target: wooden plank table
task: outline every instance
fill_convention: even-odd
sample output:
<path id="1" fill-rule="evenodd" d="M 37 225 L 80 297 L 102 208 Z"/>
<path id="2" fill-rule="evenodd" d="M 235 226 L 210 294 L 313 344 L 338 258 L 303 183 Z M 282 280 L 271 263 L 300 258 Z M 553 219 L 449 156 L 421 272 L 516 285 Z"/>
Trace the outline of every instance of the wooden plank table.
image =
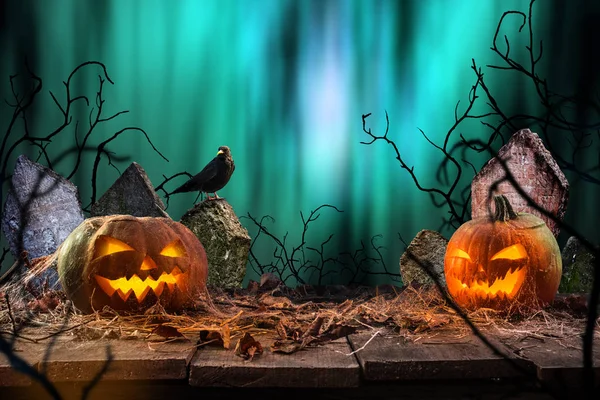
<path id="1" fill-rule="evenodd" d="M 500 339 L 505 345 L 524 358 L 529 360 L 535 365 L 538 379 L 553 388 L 558 389 L 563 388 L 568 391 L 572 388 L 582 387 L 584 382 L 583 377 L 583 341 L 580 335 L 565 337 L 541 337 L 524 335 L 520 337 L 504 338 Z M 600 339 L 595 337 L 593 349 L 593 362 L 596 385 L 600 387 Z"/>
<path id="2" fill-rule="evenodd" d="M 345 337 L 331 342 L 326 345 L 299 351 L 293 354 L 283 354 L 270 352 L 268 348 L 273 341 L 268 341 L 263 344 L 265 349 L 262 354 L 251 361 L 245 361 L 230 350 L 208 347 L 200 349 L 191 361 L 190 370 L 190 386 L 266 387 L 295 387 L 314 388 L 337 387 L 357 387 L 360 383 L 360 368 Z"/>
<path id="3" fill-rule="evenodd" d="M 362 369 L 364 378 L 369 381 L 405 381 L 427 379 L 482 379 L 516 377 L 529 373 L 533 374 L 533 365 L 522 360 L 491 338 L 492 343 L 502 354 L 496 354 L 478 338 L 471 333 L 461 337 L 454 337 L 448 334 L 441 334 L 434 338 L 413 341 L 407 340 L 396 333 L 383 331 L 375 336 L 371 331 L 350 335 L 349 340 L 353 349 L 358 350 L 357 357 Z"/>
<path id="4" fill-rule="evenodd" d="M 122 381 L 133 380 L 166 380 L 187 379 L 187 370 L 188 364 L 196 350 L 195 344 L 189 341 L 182 340 L 165 343 L 139 340 L 109 340 L 105 339 L 89 341 L 83 341 L 70 338 L 62 338 L 54 346 L 48 358 L 39 362 L 38 369 L 45 372 L 51 382 L 59 382 L 90 381 L 107 366 L 101 379 Z M 108 351 L 112 356 L 112 361 L 106 366 Z"/>
<path id="5" fill-rule="evenodd" d="M 16 356 L 26 361 L 28 365 L 37 368 L 38 364 L 44 356 L 45 352 L 47 348 L 47 344 L 43 343 L 34 343 L 21 340 L 14 341 L 14 349 Z M 30 385 L 32 381 L 30 377 L 17 371 L 12 367 L 10 362 L 6 355 L 0 352 L 0 387 L 17 386 L 23 386 Z M 13 338 L 3 335 L 1 338 L 7 342 L 12 343 Z"/>
<path id="6" fill-rule="evenodd" d="M 205 346 L 197 348 L 195 343 L 185 340 L 162 342 L 138 340 L 103 339 L 84 341 L 66 335 L 59 338 L 46 360 L 42 359 L 48 342 L 35 344 L 18 340 L 16 346 L 25 358 L 48 376 L 57 386 L 66 399 L 76 399 L 106 364 L 106 349 L 110 348 L 113 358 L 90 398 L 131 399 L 160 399 L 177 394 L 181 397 L 214 396 L 221 398 L 238 398 L 242 396 L 285 396 L 288 400 L 298 398 L 315 400 L 326 396 L 361 399 L 372 398 L 461 398 L 478 395 L 483 399 L 492 398 L 500 393 L 508 394 L 524 391 L 525 397 L 513 396 L 508 398 L 524 398 L 549 399 L 550 392 L 540 392 L 538 378 L 543 382 L 566 385 L 556 392 L 568 398 L 573 395 L 572 386 L 580 383 L 581 361 L 580 338 L 545 340 L 487 335 L 502 355 L 495 354 L 474 336 L 439 330 L 418 340 L 412 335 L 410 341 L 398 333 L 386 331 L 374 336 L 372 331 L 364 331 L 329 343 L 290 354 L 272 353 L 269 349 L 270 342 L 265 339 L 257 338 L 263 345 L 264 352 L 249 362 L 236 356 L 233 349 Z M 31 380 L 18 374 L 9 367 L 4 356 L 0 356 L 0 390 L 0 398 L 21 399 L 47 399 L 38 384 L 27 386 Z M 596 345 L 596 369 L 600 368 L 600 344 Z"/>

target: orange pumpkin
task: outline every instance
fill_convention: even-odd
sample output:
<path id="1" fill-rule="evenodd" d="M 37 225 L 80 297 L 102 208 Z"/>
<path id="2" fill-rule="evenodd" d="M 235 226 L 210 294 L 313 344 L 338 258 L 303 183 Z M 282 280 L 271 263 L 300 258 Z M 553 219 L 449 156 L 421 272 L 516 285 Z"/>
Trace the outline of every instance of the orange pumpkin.
<path id="1" fill-rule="evenodd" d="M 106 304 L 114 309 L 136 311 L 143 310 L 159 301 L 167 309 L 177 310 L 192 304 L 201 292 L 206 290 L 208 267 L 206 254 L 203 245 L 187 227 L 168 218 L 134 217 L 125 214 L 85 219 L 65 240 L 58 250 L 58 271 L 60 281 L 67 295 L 76 307 L 85 312 L 102 309 Z"/>
<path id="2" fill-rule="evenodd" d="M 459 227 L 449 241 L 445 256 L 444 270 L 448 291 L 458 305 L 471 309 L 483 307 L 504 310 L 520 305 L 536 308 L 553 300 L 557 292 L 562 273 L 562 264 L 559 247 L 555 238 L 543 220 L 529 213 L 515 213 L 508 200 L 504 195 L 494 196 L 495 212 L 492 217 L 483 217 L 469 221 Z"/>

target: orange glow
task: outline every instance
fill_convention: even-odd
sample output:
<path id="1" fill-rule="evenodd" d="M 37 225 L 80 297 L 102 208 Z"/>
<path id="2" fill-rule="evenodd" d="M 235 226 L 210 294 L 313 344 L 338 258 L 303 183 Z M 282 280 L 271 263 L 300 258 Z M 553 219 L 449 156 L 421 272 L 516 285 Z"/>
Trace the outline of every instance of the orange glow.
<path id="1" fill-rule="evenodd" d="M 500 251 L 493 256 L 490 260 L 503 259 L 508 259 L 513 260 L 525 258 L 527 257 L 527 253 L 524 247 L 520 244 L 515 244 Z"/>
<path id="2" fill-rule="evenodd" d="M 472 261 L 468 253 L 461 249 L 456 247 L 453 247 L 448 256 L 451 257 L 457 257 L 467 259 L 468 261 Z"/>
<path id="3" fill-rule="evenodd" d="M 525 268 L 519 268 L 515 270 L 507 272 L 505 277 L 497 279 L 490 285 L 490 282 L 480 281 L 475 281 L 470 284 L 465 283 L 456 278 L 447 276 L 448 289 L 452 288 L 452 292 L 465 291 L 471 295 L 482 296 L 495 296 L 502 295 L 505 297 L 512 298 L 517 294 L 523 283 L 525 278 L 526 272 Z"/>
<path id="4" fill-rule="evenodd" d="M 160 255 L 161 255 L 169 257 L 183 257 L 187 255 L 184 247 L 183 244 L 180 239 L 176 239 L 176 240 L 167 245 L 160 253 Z"/>
<path id="5" fill-rule="evenodd" d="M 127 251 L 135 251 L 132 247 L 125 243 L 117 239 L 107 236 L 99 236 L 95 243 L 95 250 L 94 259 L 115 253 Z"/>
<path id="6" fill-rule="evenodd" d="M 151 289 L 157 297 L 160 297 L 166 285 L 172 293 L 176 285 L 180 288 L 185 287 L 187 280 L 187 272 L 183 274 L 178 267 L 175 267 L 170 275 L 164 272 L 160 276 L 156 281 L 151 276 L 143 280 L 138 276 L 134 275 L 129 279 L 124 277 L 113 280 L 108 279 L 98 275 L 94 276 L 99 286 L 108 296 L 112 296 L 116 292 L 124 302 L 129 298 L 132 292 L 140 303 L 144 300 Z"/>
<path id="7" fill-rule="evenodd" d="M 141 264 L 140 270 L 149 270 L 156 269 L 158 268 L 156 264 L 152 258 L 148 256 L 146 256 L 143 261 L 142 266 Z"/>

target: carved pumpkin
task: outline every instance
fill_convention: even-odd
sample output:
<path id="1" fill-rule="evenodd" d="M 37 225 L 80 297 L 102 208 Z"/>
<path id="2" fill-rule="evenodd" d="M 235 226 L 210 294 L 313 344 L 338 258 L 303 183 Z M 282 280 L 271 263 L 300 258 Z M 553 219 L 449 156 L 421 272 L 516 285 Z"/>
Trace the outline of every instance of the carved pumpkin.
<path id="1" fill-rule="evenodd" d="M 495 212 L 492 217 L 483 217 L 469 221 L 459 227 L 449 241 L 445 256 L 444 269 L 448 291 L 458 305 L 471 309 L 483 307 L 504 310 L 520 305 L 536 308 L 553 300 L 557 292 L 562 273 L 562 264 L 559 247 L 555 238 L 543 220 L 529 213 L 515 213 L 506 196 L 494 196 Z"/>
<path id="2" fill-rule="evenodd" d="M 134 217 L 125 214 L 85 219 L 65 240 L 58 251 L 58 272 L 62 286 L 75 306 L 86 313 L 101 309 L 105 304 L 117 310 L 139 311 L 147 308 L 159 301 L 167 309 L 177 310 L 192 304 L 200 292 L 205 291 L 208 271 L 207 258 L 203 245 L 187 227 L 168 218 Z"/>

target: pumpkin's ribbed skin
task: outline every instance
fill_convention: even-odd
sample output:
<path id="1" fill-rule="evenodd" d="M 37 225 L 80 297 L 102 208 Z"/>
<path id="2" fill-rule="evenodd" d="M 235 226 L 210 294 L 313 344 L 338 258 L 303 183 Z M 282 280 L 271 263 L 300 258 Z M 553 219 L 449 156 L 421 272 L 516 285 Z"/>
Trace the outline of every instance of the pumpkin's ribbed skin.
<path id="1" fill-rule="evenodd" d="M 562 264 L 559 247 L 553 234 L 541 219 L 531 214 L 525 213 L 515 214 L 504 196 L 498 196 L 496 203 L 497 215 L 493 218 L 480 218 L 469 221 L 459 227 L 449 241 L 445 257 L 444 270 L 448 291 L 458 305 L 471 309 L 484 307 L 502 310 L 521 305 L 535 307 L 551 302 L 556 295 L 562 274 Z"/>
<path id="2" fill-rule="evenodd" d="M 85 312 L 100 311 L 105 304 L 117 310 L 141 311 L 159 301 L 166 309 L 177 310 L 193 304 L 199 294 L 205 291 L 208 271 L 205 249 L 195 235 L 185 226 L 168 218 L 136 217 L 125 215 L 114 215 L 86 219 L 65 239 L 58 252 L 58 270 L 60 281 L 67 295 L 76 307 Z"/>

